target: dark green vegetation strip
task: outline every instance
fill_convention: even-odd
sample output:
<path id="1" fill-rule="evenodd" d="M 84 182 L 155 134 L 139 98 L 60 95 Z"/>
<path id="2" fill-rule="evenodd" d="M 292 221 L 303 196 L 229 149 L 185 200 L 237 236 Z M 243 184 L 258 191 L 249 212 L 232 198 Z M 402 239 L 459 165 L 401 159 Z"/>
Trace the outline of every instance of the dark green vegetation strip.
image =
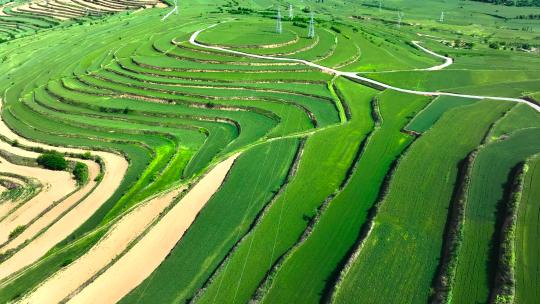
<path id="1" fill-rule="evenodd" d="M 463 241 L 458 261 L 455 284 L 452 299 L 458 303 L 464 301 L 487 302 L 494 283 L 494 278 L 502 223 L 512 181 L 511 171 L 522 161 L 530 156 L 540 152 L 540 128 L 531 128 L 513 132 L 507 139 L 490 143 L 480 150 L 473 167 L 471 183 L 466 204 Z"/>
<path id="2" fill-rule="evenodd" d="M 379 113 L 380 117 L 375 117 L 376 126 L 364 146 L 347 185 L 329 204 L 307 240 L 288 257 L 273 280 L 271 288 L 263 299 L 264 303 L 303 302 L 318 303 L 334 282 L 348 256 L 360 236 L 360 232 L 377 197 L 382 183 L 392 164 L 400 154 L 413 140 L 411 136 L 400 132 L 407 120 L 428 103 L 428 98 L 387 91 L 374 97 L 372 113 Z M 354 102 L 360 97 L 356 95 L 357 85 L 344 80 L 335 83 L 347 101 Z M 352 122 L 360 118 L 352 116 Z"/>
<path id="3" fill-rule="evenodd" d="M 497 237 L 496 242 L 498 243 L 497 254 L 497 265 L 495 271 L 495 276 L 493 286 L 490 297 L 490 302 L 505 303 L 513 303 L 515 296 L 515 233 L 518 209 L 519 204 L 523 190 L 523 185 L 526 168 L 525 162 L 521 162 L 511 170 L 507 184 L 509 188 L 505 192 L 504 204 L 500 209 L 499 216 L 501 217 L 500 221 L 500 232 Z"/>
<path id="4" fill-rule="evenodd" d="M 141 302 L 150 302 L 157 298 L 164 302 L 183 302 L 193 296 L 197 288 L 201 286 L 233 246 L 247 231 L 259 212 L 279 190 L 284 181 L 298 146 L 298 139 L 283 139 L 259 146 L 245 152 L 235 163 L 226 181 L 201 212 L 192 226 L 166 259 L 154 273 L 122 301 L 126 303 Z"/>
<path id="5" fill-rule="evenodd" d="M 523 184 L 523 192 L 519 206 L 517 216 L 517 222 L 515 234 L 515 255 L 516 303 L 531 304 L 536 303 L 540 296 L 540 257 L 539 253 L 540 225 L 540 186 L 540 157 L 537 156 L 526 163 L 526 172 Z"/>
<path id="6" fill-rule="evenodd" d="M 480 102 L 472 105 L 456 108 L 446 113 L 434 126 L 412 145 L 406 156 L 402 158 L 391 181 L 389 191 L 380 208 L 371 231 L 360 251 L 358 257 L 346 274 L 336 296 L 336 303 L 347 303 L 351 299 L 357 299 L 361 302 L 375 299 L 387 303 L 401 303 L 426 302 L 430 294 L 430 286 L 436 270 L 441 249 L 447 211 L 457 176 L 457 164 L 482 141 L 490 125 L 509 108 L 509 104 L 499 103 Z"/>

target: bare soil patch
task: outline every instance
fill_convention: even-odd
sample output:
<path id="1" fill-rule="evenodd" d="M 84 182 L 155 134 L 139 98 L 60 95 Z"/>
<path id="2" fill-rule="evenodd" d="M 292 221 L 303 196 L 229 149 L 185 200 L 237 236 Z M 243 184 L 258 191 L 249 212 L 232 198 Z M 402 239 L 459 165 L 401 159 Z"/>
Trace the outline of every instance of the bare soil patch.
<path id="1" fill-rule="evenodd" d="M 105 272 L 69 301 L 72 303 L 94 303 L 98 301 L 102 303 L 115 303 L 137 286 L 155 270 L 179 241 L 195 219 L 197 215 L 214 193 L 218 190 L 238 155 L 237 154 L 220 163 L 215 167 L 194 186 L 179 203 L 172 208 L 141 240 Z"/>

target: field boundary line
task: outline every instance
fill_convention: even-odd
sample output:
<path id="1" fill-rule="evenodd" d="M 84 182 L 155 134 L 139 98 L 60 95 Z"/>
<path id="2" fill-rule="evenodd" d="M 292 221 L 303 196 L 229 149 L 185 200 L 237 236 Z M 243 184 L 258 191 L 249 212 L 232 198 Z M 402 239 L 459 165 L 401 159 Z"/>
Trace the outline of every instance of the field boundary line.
<path id="1" fill-rule="evenodd" d="M 336 190 L 327 197 L 319 206 L 314 217 L 310 219 L 304 231 L 295 244 L 292 246 L 278 258 L 267 272 L 264 278 L 261 280 L 257 289 L 253 294 L 250 303 L 258 303 L 263 302 L 273 284 L 273 279 L 278 273 L 286 261 L 302 246 L 312 233 L 316 229 L 320 219 L 324 214 L 329 205 L 349 184 L 353 176 L 357 170 L 361 159 L 373 135 L 379 128 L 378 118 L 380 118 L 376 116 L 372 117 L 373 125 L 363 138 L 359 144 L 353 160 L 351 164 L 345 173 L 345 176 Z M 372 108 L 371 109 L 372 116 L 377 111 Z M 332 86 L 334 85 L 332 80 Z M 343 103 L 345 103 L 343 98 Z"/>
<path id="2" fill-rule="evenodd" d="M 192 304 L 196 303 L 213 281 L 215 281 L 217 275 L 225 270 L 229 261 L 240 246 L 252 233 L 268 212 L 273 204 L 281 195 L 286 189 L 289 183 L 293 181 L 296 175 L 296 172 L 299 166 L 300 161 L 302 157 L 306 139 L 306 137 L 301 137 L 296 151 L 287 173 L 286 177 L 279 190 L 257 214 L 254 220 L 250 225 L 248 231 L 237 241 L 203 284 L 188 303 Z"/>
<path id="3" fill-rule="evenodd" d="M 459 257 L 463 242 L 463 237 L 466 221 L 466 211 L 469 199 L 469 194 L 472 174 L 478 154 L 484 149 L 486 145 L 490 144 L 489 139 L 491 132 L 497 124 L 507 116 L 516 106 L 512 106 L 490 125 L 480 143 L 477 147 L 468 154 L 466 158 L 462 159 L 458 168 L 457 179 L 453 192 L 449 207 L 447 219 L 443 236 L 443 240 L 439 262 L 432 283 L 433 293 L 429 300 L 432 304 L 450 302 L 455 285 L 455 281 Z M 465 176 L 459 176 L 461 172 Z M 459 194 L 455 191 L 459 189 Z"/>
<path id="4" fill-rule="evenodd" d="M 461 237 L 463 233 L 467 198 L 470 186 L 471 174 L 479 149 L 477 148 L 469 154 L 466 158 L 462 160 L 458 166 L 458 172 L 457 181 L 454 188 L 454 192 L 449 207 L 443 240 L 438 268 L 433 279 L 432 287 L 434 292 L 430 298 L 429 303 L 448 303 L 451 298 L 452 290 L 454 284 L 458 255 L 462 244 Z"/>
<path id="5" fill-rule="evenodd" d="M 517 164 L 510 172 L 508 182 L 508 195 L 504 201 L 500 234 L 496 238 L 498 245 L 496 267 L 493 280 L 493 285 L 490 291 L 489 299 L 490 303 L 497 303 L 503 299 L 511 302 L 515 302 L 516 292 L 516 267 L 515 263 L 516 255 L 515 245 L 518 210 L 521 202 L 524 188 L 526 175 L 528 168 L 528 160 L 534 158 L 534 155 L 528 159 Z"/>
<path id="6" fill-rule="evenodd" d="M 323 296 L 322 303 L 334 303 L 337 296 L 340 290 L 341 284 L 344 280 L 352 266 L 359 256 L 363 248 L 365 242 L 369 237 L 375 225 L 375 219 L 382 204 L 387 196 L 394 174 L 402 160 L 405 159 L 408 154 L 410 148 L 419 137 L 420 136 L 412 136 L 412 140 L 394 160 L 390 166 L 379 189 L 378 197 L 376 198 L 375 202 L 369 210 L 368 215 L 365 222 L 362 226 L 357 239 L 343 260 L 343 266 L 332 282 L 328 282 L 327 286 L 325 286 L 326 292 Z"/>

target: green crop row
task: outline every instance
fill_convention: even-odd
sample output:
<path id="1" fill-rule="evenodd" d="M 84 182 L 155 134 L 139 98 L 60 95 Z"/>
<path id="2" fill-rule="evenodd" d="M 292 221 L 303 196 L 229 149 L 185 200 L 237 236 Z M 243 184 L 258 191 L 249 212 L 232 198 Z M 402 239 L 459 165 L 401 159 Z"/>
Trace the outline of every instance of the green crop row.
<path id="1" fill-rule="evenodd" d="M 540 152 L 540 143 L 537 139 L 540 134 L 540 129 L 534 128 L 515 131 L 505 140 L 492 142 L 481 149 L 476 157 L 472 171 L 471 181 L 467 200 L 465 204 L 463 239 L 459 254 L 452 299 L 456 303 L 472 300 L 479 302 L 487 302 L 494 279 L 496 263 L 498 255 L 501 224 L 501 219 L 504 215 L 504 207 L 508 198 L 507 192 L 511 186 L 508 181 L 512 169 L 529 157 Z"/>
<path id="2" fill-rule="evenodd" d="M 182 302 L 194 296 L 195 292 L 211 274 L 232 247 L 249 229 L 262 210 L 275 197 L 286 180 L 286 176 L 292 165 L 293 159 L 298 146 L 298 140 L 292 139 L 285 139 L 262 145 L 247 151 L 237 160 L 224 184 L 208 203 L 179 244 L 174 248 L 169 257 L 159 268 L 136 289 L 125 298 L 124 302 L 159 300 L 163 302 Z"/>
<path id="3" fill-rule="evenodd" d="M 446 113 L 434 126 L 415 142 L 401 160 L 390 182 L 388 193 L 381 203 L 370 232 L 358 251 L 357 256 L 346 273 L 335 297 L 337 303 L 347 303 L 348 299 L 362 299 L 367 302 L 371 299 L 377 299 L 386 303 L 419 302 L 426 302 L 430 294 L 430 287 L 437 268 L 447 213 L 457 175 L 457 164 L 480 143 L 492 122 L 502 115 L 510 106 L 505 103 L 499 103 L 495 106 L 487 102 L 480 102 L 472 105 L 456 108 Z"/>
<path id="4" fill-rule="evenodd" d="M 539 215 L 540 193 L 538 185 L 540 181 L 540 175 L 539 156 L 530 159 L 526 164 L 526 170 L 523 182 L 523 190 L 517 213 L 515 240 L 515 267 L 516 295 L 515 299 L 517 303 L 534 303 L 539 298 L 540 294 L 539 266 L 540 260 L 538 253 L 538 242 L 539 232 L 538 225 L 540 224 L 538 220 Z"/>
<path id="5" fill-rule="evenodd" d="M 442 96 L 435 99 L 424 109 L 416 116 L 411 121 L 406 127 L 406 129 L 414 132 L 421 133 L 426 131 L 438 120 L 439 120 L 444 113 L 452 108 L 471 104 L 475 102 L 475 100 L 464 98 L 446 96 Z"/>
<path id="6" fill-rule="evenodd" d="M 363 145 L 363 149 L 359 151 L 358 160 L 344 189 L 330 202 L 309 236 L 298 248 L 294 250 L 280 268 L 262 302 L 279 303 L 286 301 L 319 303 L 328 294 L 345 259 L 357 240 L 379 193 L 382 183 L 392 164 L 400 154 L 412 141 L 412 137 L 401 132 L 409 117 L 421 109 L 429 100 L 424 97 L 419 97 L 388 91 L 378 95 L 372 106 L 377 108 L 381 116 L 376 118 L 376 127 Z M 362 97 L 357 95 L 358 85 L 342 80 L 335 84 L 350 103 Z M 364 117 L 353 116 L 350 123 L 362 126 L 367 131 L 371 126 L 357 120 L 365 120 Z"/>
<path id="7" fill-rule="evenodd" d="M 302 235 L 325 200 L 337 190 L 353 164 L 353 161 L 361 143 L 369 131 L 371 123 L 370 114 L 370 101 L 376 91 L 357 85 L 355 92 L 350 94 L 353 99 L 346 101 L 351 108 L 352 116 L 357 119 L 340 126 L 320 131 L 308 138 L 297 172 L 294 179 L 266 212 L 251 233 L 243 239 L 209 282 L 198 299 L 202 303 L 211 302 L 217 298 L 226 302 L 244 302 L 249 300 L 279 257 L 288 251 Z M 351 82 L 343 86 L 354 86 Z M 222 286 L 233 286 L 226 289 Z"/>

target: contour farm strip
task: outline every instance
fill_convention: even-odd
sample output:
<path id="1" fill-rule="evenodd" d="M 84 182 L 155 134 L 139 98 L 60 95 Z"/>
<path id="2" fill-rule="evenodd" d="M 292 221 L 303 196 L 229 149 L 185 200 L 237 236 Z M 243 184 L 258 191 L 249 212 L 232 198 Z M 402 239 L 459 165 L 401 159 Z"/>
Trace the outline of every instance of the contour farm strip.
<path id="1" fill-rule="evenodd" d="M 97 151 L 90 151 L 93 154 L 99 156 L 103 160 L 105 171 L 101 182 L 95 190 L 80 203 L 66 214 L 46 231 L 29 244 L 2 263 L 2 267 L 0 267 L 0 280 L 34 263 L 55 245 L 64 239 L 81 225 L 85 221 L 104 203 L 112 196 L 121 183 L 128 168 L 129 164 L 125 158 L 119 155 L 107 152 Z M 16 134 L 5 125 L 4 121 L 0 119 L 0 134 L 11 140 L 16 140 L 23 145 L 35 147 L 67 153 L 71 153 L 82 154 L 88 151 L 81 149 L 60 147 L 56 147 L 44 144 L 32 142 Z"/>
<path id="2" fill-rule="evenodd" d="M 25 303 L 39 303 L 45 299 L 51 302 L 60 302 L 71 294 L 105 267 L 128 247 L 130 243 L 136 239 L 166 208 L 185 188 L 181 188 L 169 192 L 151 199 L 137 207 L 125 216 L 116 224 L 111 229 L 103 239 L 99 242 L 87 253 L 43 283 L 38 289 L 21 302 Z"/>
<path id="3" fill-rule="evenodd" d="M 115 303 L 137 286 L 155 270 L 179 241 L 195 219 L 197 215 L 221 185 L 238 155 L 237 153 L 217 165 L 211 170 L 183 197 L 181 201 L 166 214 L 159 223 L 154 226 L 136 245 L 99 277 L 68 302 L 70 303 Z"/>

